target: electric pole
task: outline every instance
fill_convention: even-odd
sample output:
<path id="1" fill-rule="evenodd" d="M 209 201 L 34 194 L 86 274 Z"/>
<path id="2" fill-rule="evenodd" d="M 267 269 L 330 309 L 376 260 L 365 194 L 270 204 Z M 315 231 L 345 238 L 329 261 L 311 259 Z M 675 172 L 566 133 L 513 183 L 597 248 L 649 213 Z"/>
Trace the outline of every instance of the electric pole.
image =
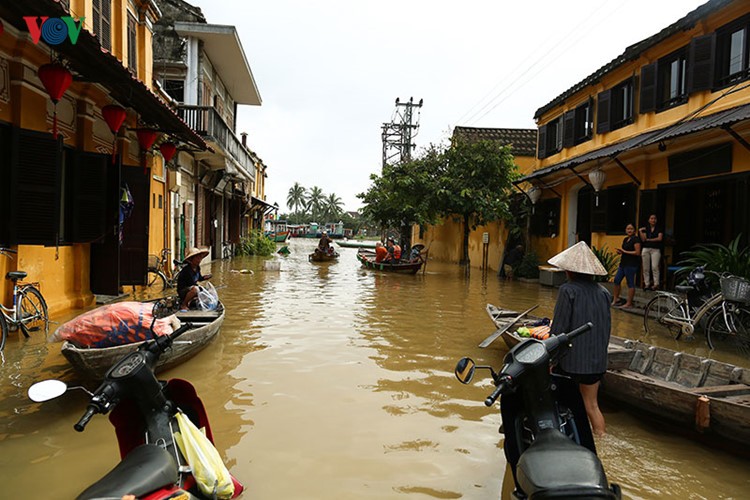
<path id="1" fill-rule="evenodd" d="M 401 103 L 398 97 L 395 102 L 396 108 L 391 123 L 384 123 L 382 127 L 383 157 L 382 164 L 383 168 L 386 164 L 396 164 L 409 161 L 411 160 L 412 149 L 417 145 L 411 142 L 417 134 L 419 123 L 419 112 L 414 119 L 414 108 L 421 108 L 423 104 L 423 99 L 420 99 L 418 103 L 413 103 L 413 96 L 406 102 Z"/>

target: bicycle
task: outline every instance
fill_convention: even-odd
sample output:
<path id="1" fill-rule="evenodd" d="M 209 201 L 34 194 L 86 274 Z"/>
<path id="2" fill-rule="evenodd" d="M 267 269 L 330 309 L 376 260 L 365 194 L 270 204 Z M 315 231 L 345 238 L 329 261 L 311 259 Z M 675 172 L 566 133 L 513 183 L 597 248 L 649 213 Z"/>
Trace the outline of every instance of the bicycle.
<path id="1" fill-rule="evenodd" d="M 721 307 L 709 320 L 707 328 L 707 341 L 710 348 L 714 350 L 717 346 L 734 347 L 744 354 L 750 354 L 750 281 L 736 276 L 723 276 L 720 281 L 722 293 L 726 300 Z"/>
<path id="2" fill-rule="evenodd" d="M 735 303 L 731 301 L 721 292 L 710 294 L 705 275 L 707 273 L 715 275 L 722 281 L 731 278 L 711 271 L 707 271 L 701 266 L 690 272 L 687 285 L 678 285 L 674 288 L 680 293 L 661 291 L 646 305 L 644 312 L 644 327 L 646 334 L 662 332 L 677 340 L 684 334 L 690 341 L 697 325 L 705 318 L 705 332 L 708 345 L 713 350 L 713 342 L 721 336 L 725 337 L 736 330 L 733 324 L 733 316 L 735 309 Z"/>
<path id="3" fill-rule="evenodd" d="M 171 276 L 168 277 L 163 271 L 165 264 L 169 261 L 169 257 L 171 253 L 171 249 L 165 248 L 161 251 L 159 256 L 152 254 L 148 256 L 147 277 L 145 286 L 149 291 L 157 293 L 169 288 L 174 288 L 177 284 L 177 276 L 184 265 L 182 261 L 172 260 Z"/>
<path id="4" fill-rule="evenodd" d="M 31 332 L 38 331 L 43 324 L 46 332 L 48 328 L 48 310 L 46 302 L 37 286 L 31 283 L 18 283 L 28 275 L 23 271 L 9 271 L 5 277 L 13 283 L 13 305 L 9 308 L 0 303 L 0 348 L 1 352 L 4 348 L 7 336 L 10 330 L 20 329 L 25 337 L 29 338 Z M 13 259 L 12 254 L 18 253 L 14 250 L 0 247 L 0 255 Z"/>

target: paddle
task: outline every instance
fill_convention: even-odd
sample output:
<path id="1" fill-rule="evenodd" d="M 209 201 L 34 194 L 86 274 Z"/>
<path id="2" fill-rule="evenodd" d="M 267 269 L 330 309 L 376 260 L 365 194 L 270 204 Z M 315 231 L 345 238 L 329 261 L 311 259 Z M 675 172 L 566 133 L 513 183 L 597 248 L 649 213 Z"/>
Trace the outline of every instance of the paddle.
<path id="1" fill-rule="evenodd" d="M 505 327 L 499 328 L 493 333 L 481 342 L 479 345 L 480 348 L 484 348 L 488 346 L 495 340 L 498 338 L 514 324 L 523 317 L 538 307 L 538 305 L 536 305 L 521 313 L 511 321 L 509 321 Z"/>

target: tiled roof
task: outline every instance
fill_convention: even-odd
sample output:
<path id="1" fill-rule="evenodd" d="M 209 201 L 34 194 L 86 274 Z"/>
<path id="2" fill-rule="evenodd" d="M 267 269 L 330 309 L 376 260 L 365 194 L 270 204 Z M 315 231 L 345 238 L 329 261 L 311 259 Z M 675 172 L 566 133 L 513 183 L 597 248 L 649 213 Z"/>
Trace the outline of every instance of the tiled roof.
<path id="1" fill-rule="evenodd" d="M 110 96 L 124 106 L 131 107 L 139 114 L 144 123 L 156 125 L 162 130 L 177 136 L 186 143 L 192 144 L 202 149 L 207 149 L 207 143 L 194 131 L 161 99 L 144 83 L 131 74 L 113 54 L 101 47 L 97 37 L 83 28 L 75 46 L 67 40 L 54 48 L 65 60 L 76 75 L 76 79 L 82 79 L 94 83 L 99 83 L 109 91 Z M 0 16 L 12 22 L 16 28 L 22 31 L 26 29 L 22 16 L 27 15 L 37 16 L 69 15 L 62 3 L 52 0 L 38 0 L 34 2 L 0 2 Z"/>
<path id="2" fill-rule="evenodd" d="M 517 183 L 538 179 L 567 168 L 571 168 L 593 160 L 615 157 L 624 151 L 656 144 L 661 141 L 710 129 L 730 126 L 738 122 L 750 120 L 750 104 L 746 104 L 705 116 L 676 123 L 663 128 L 647 132 L 618 143 L 609 145 L 601 148 L 538 170 L 518 180 Z"/>
<path id="3" fill-rule="evenodd" d="M 652 36 L 630 46 L 622 54 L 555 98 L 547 104 L 539 108 L 535 113 L 534 118 L 538 119 L 547 112 L 559 105 L 563 104 L 565 100 L 590 85 L 596 84 L 604 75 L 625 64 L 638 58 L 645 51 L 679 32 L 691 29 L 697 22 L 711 13 L 731 3 L 736 0 L 711 0 L 694 10 L 681 19 Z"/>
<path id="4" fill-rule="evenodd" d="M 516 156 L 535 156 L 536 151 L 537 129 L 484 128 L 456 126 L 453 132 L 453 136 L 460 136 L 470 140 L 491 140 L 500 142 L 505 145 L 510 145 L 512 153 Z"/>

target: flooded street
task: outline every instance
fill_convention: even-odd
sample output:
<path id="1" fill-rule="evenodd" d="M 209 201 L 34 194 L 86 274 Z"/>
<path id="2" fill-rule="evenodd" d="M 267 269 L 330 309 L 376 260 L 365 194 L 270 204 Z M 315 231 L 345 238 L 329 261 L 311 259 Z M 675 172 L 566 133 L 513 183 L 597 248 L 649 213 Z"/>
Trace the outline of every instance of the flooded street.
<path id="1" fill-rule="evenodd" d="M 489 378 L 464 387 L 454 378 L 453 369 L 458 358 L 468 355 L 481 364 L 499 365 L 506 348 L 499 339 L 487 350 L 475 346 L 494 330 L 484 308 L 488 302 L 521 310 L 540 303 L 537 314 L 551 316 L 557 290 L 527 283 L 507 283 L 475 271 L 467 283 L 458 267 L 429 261 L 424 275 L 400 276 L 359 269 L 353 248 L 341 248 L 338 263 L 309 263 L 306 258 L 316 243 L 311 240 L 291 240 L 289 257 L 281 258 L 281 271 L 263 271 L 262 258 L 242 258 L 211 263 L 215 283 L 228 312 L 218 339 L 191 360 L 161 376 L 190 379 L 207 406 L 217 446 L 233 474 L 245 485 L 247 499 L 487 499 L 506 498 L 512 481 L 506 481 L 498 407 L 486 408 L 482 401 L 493 390 Z M 72 498 L 119 461 L 115 437 L 106 418 L 97 415 L 82 435 L 72 430 L 88 399 L 80 390 L 43 405 L 30 403 L 24 392 L 32 382 L 55 376 L 75 385 L 77 378 L 59 352 L 59 346 L 35 337 L 27 342 L 11 333 L 0 372 L 0 458 L 5 498 Z M 622 485 L 626 498 L 747 498 L 750 491 L 749 462 L 686 440 L 624 411 L 605 407 L 609 434 L 597 444 L 609 479 Z M 614 334 L 634 338 L 642 336 L 641 317 L 613 310 Z M 706 344 L 696 340 L 686 351 L 707 356 Z M 659 344 L 673 349 L 686 347 L 664 338 Z M 253 269 L 253 275 L 230 270 Z"/>

